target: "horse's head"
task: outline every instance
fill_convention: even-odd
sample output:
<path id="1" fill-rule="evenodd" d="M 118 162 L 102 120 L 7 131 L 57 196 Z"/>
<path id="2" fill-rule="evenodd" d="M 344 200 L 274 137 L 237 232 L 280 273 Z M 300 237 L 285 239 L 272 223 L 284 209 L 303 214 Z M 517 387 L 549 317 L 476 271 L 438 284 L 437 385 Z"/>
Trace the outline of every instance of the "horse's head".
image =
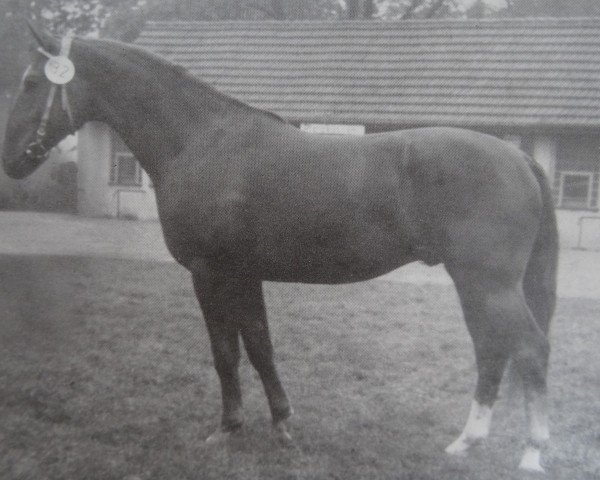
<path id="1" fill-rule="evenodd" d="M 88 104 L 85 83 L 77 74 L 70 80 L 64 83 L 70 76 L 72 72 L 67 72 L 64 78 L 59 77 L 71 66 L 68 60 L 65 64 L 64 59 L 70 52 L 70 42 L 61 41 L 29 24 L 30 29 L 40 48 L 32 52 L 32 62 L 25 71 L 7 123 L 2 159 L 4 170 L 10 177 L 20 179 L 30 174 L 47 159 L 49 150 L 63 139 L 82 125 L 82 113 Z M 48 65 L 53 57 L 54 65 Z"/>

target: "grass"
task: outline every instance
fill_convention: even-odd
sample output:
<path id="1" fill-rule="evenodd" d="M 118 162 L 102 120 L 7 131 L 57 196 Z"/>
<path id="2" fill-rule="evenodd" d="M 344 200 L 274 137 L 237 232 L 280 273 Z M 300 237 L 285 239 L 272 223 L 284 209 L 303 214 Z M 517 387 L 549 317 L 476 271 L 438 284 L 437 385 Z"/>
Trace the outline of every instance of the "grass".
<path id="1" fill-rule="evenodd" d="M 504 390 L 496 410 L 491 438 L 465 458 L 447 458 L 442 450 L 460 432 L 467 415 L 475 379 L 474 356 L 453 288 L 442 286 L 420 286 L 379 281 L 335 287 L 266 284 L 265 291 L 280 374 L 297 413 L 292 421 L 294 446 L 282 447 L 271 438 L 268 410 L 260 382 L 244 357 L 241 368 L 246 414 L 245 429 L 221 447 L 207 447 L 202 441 L 219 424 L 220 394 L 206 333 L 186 272 L 174 264 L 68 257 L 0 257 L 0 390 L 0 479 L 104 479 L 108 480 L 187 479 L 325 479 L 470 480 L 529 478 L 515 469 L 524 443 L 522 399 Z M 550 395 L 553 439 L 545 458 L 548 479 L 600 479 L 600 398 L 599 299 L 562 299 L 554 323 Z"/>

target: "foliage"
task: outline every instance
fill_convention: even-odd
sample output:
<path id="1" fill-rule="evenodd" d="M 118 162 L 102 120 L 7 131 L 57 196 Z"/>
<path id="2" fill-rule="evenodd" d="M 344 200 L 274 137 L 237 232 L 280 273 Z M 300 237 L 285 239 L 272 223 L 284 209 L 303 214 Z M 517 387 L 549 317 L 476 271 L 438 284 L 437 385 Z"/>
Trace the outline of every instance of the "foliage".
<path id="1" fill-rule="evenodd" d="M 114 10 L 112 14 L 104 24 L 103 35 L 128 40 L 135 37 L 146 20 L 194 20 L 199 21 L 222 20 L 257 20 L 272 19 L 276 20 L 317 19 L 333 19 L 343 17 L 345 5 L 339 0 L 197 0 L 193 2 L 189 0 L 130 0 Z M 136 3 L 137 9 L 129 8 L 132 2 Z"/>
<path id="2" fill-rule="evenodd" d="M 0 51 L 0 60 L 2 67 L 0 71 L 0 92 L 15 86 L 23 70 L 28 62 L 28 52 L 23 46 L 31 43 L 31 38 L 24 24 L 25 19 L 32 19 L 55 34 L 61 34 L 69 30 L 82 34 L 97 30 L 111 13 L 115 6 L 122 3 L 116 0 L 8 0 L 0 3 L 0 41 L 3 47 Z"/>
<path id="3" fill-rule="evenodd" d="M 38 174 L 38 181 L 27 180 L 23 182 L 15 182 L 10 184 L 10 188 L 0 189 L 0 210 L 18 210 L 75 213 L 77 209 L 77 164 L 71 160 L 53 165 L 48 174 L 41 182 Z"/>
<path id="4" fill-rule="evenodd" d="M 27 45 L 28 41 L 27 32 L 24 31 L 22 22 L 18 20 L 19 16 L 25 11 L 26 7 L 25 2 L 17 0 L 12 0 L 5 3 L 0 3 L 0 43 L 3 47 L 0 50 L 0 80 L 0 93 L 10 86 L 16 83 L 23 69 L 27 62 L 27 52 L 23 50 L 23 45 Z"/>
<path id="5" fill-rule="evenodd" d="M 145 20 L 255 20 L 272 19 L 276 20 L 321 19 L 346 19 L 369 18 L 392 19 L 425 18 L 462 15 L 465 10 L 460 6 L 464 0 L 198 0 L 194 2 L 187 0 L 129 0 L 113 11 L 106 21 L 103 30 L 104 35 L 128 40 L 136 37 Z M 136 1 L 137 10 L 132 9 L 131 4 Z"/>
<path id="6" fill-rule="evenodd" d="M 509 17 L 585 17 L 600 16 L 600 2 L 597 0 L 497 0 L 493 1 L 487 0 L 477 0 L 472 2 L 467 12 L 468 17 L 496 17 L 500 16 Z"/>
<path id="7" fill-rule="evenodd" d="M 464 4 L 464 0 L 385 0 L 377 2 L 378 8 L 378 17 L 386 19 L 400 19 L 448 17 L 463 16 L 465 12 Z"/>
<path id="8" fill-rule="evenodd" d="M 600 2 L 597 0 L 506 0 L 506 13 L 511 16 L 518 17 L 536 16 L 555 17 L 594 16 L 600 16 Z"/>

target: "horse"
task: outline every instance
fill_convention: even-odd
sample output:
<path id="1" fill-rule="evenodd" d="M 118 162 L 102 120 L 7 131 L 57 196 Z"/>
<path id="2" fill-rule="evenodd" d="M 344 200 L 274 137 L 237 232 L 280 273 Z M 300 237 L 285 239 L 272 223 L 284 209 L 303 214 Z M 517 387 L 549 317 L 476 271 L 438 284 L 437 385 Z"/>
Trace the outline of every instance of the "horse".
<path id="1" fill-rule="evenodd" d="M 105 39 L 73 38 L 65 42 L 30 24 L 38 46 L 25 73 L 8 120 L 3 151 L 3 169 L 16 180 L 28 176 L 46 159 L 48 150 L 89 121 L 105 122 L 119 134 L 153 182 L 164 240 L 172 256 L 191 273 L 194 289 L 207 327 L 222 397 L 221 425 L 206 441 L 217 444 L 239 430 L 243 422 L 239 374 L 240 338 L 264 388 L 277 438 L 291 442 L 288 420 L 293 411 L 275 366 L 262 289 L 263 281 L 338 284 L 368 280 L 412 262 L 443 265 L 454 282 L 474 349 L 478 380 L 464 429 L 445 452 L 460 456 L 489 435 L 493 406 L 508 361 L 523 383 L 528 434 L 519 467 L 542 472 L 541 453 L 549 438 L 546 400 L 550 323 L 556 300 L 558 234 L 551 192 L 542 167 L 513 145 L 490 135 L 463 129 L 433 126 L 351 137 L 310 134 L 272 114 L 222 94 L 181 67 L 139 47 Z M 62 102 L 54 95 L 61 88 Z"/>

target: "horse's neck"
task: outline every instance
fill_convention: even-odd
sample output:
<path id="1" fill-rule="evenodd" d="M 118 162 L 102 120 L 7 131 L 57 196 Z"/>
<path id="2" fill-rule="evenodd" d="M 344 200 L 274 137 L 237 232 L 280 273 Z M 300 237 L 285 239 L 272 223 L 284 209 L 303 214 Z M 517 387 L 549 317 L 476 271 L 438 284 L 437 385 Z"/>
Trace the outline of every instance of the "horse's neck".
<path id="1" fill-rule="evenodd" d="M 177 71 L 174 67 L 159 60 L 132 51 L 112 59 L 108 56 L 99 56 L 95 66 L 96 72 L 89 78 L 95 89 L 94 120 L 105 122 L 118 133 L 156 183 L 163 172 L 192 140 L 200 151 L 203 141 L 210 143 L 212 131 L 218 130 L 220 136 L 231 119 L 239 120 L 252 112 L 182 71 Z"/>

